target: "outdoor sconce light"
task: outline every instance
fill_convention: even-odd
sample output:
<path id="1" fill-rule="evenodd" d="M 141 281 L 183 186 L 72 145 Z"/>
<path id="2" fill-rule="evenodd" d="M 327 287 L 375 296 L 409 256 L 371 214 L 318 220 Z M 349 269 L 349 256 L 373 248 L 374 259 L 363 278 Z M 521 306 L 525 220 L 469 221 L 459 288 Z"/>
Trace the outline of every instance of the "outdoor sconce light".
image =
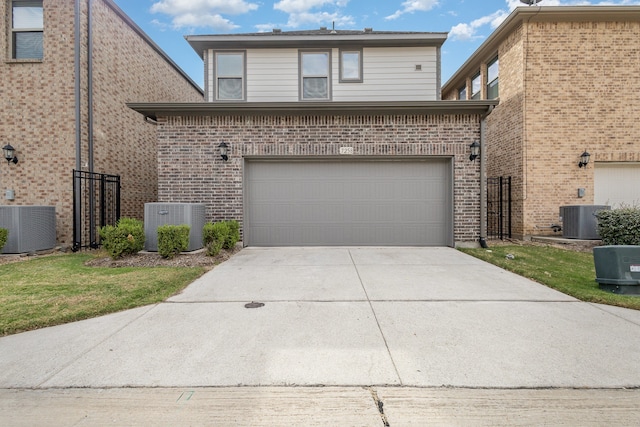
<path id="1" fill-rule="evenodd" d="M 580 159 L 580 163 L 579 161 L 578 165 L 580 168 L 585 167 L 589 162 L 590 158 L 590 154 L 586 151 L 585 151 L 581 154 Z"/>
<path id="2" fill-rule="evenodd" d="M 18 163 L 18 159 L 15 155 L 15 149 L 9 144 L 8 144 L 3 147 L 3 154 L 5 159 L 7 160 L 8 164 L 12 162 L 16 165 Z"/>
<path id="3" fill-rule="evenodd" d="M 478 141 L 474 141 L 470 146 L 470 153 L 469 160 L 471 161 L 475 161 L 475 159 L 479 156 L 480 150 L 480 145 Z"/>
<path id="4" fill-rule="evenodd" d="M 223 160 L 226 161 L 228 160 L 228 146 L 225 142 L 221 142 L 218 147 L 220 151 L 220 155 Z"/>

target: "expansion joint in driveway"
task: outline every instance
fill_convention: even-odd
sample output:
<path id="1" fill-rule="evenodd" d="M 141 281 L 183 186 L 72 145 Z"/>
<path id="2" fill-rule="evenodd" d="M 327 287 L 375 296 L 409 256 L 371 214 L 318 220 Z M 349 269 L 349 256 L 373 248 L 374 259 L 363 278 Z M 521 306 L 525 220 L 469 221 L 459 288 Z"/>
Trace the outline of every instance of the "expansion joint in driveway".
<path id="1" fill-rule="evenodd" d="M 390 424 L 384 411 L 384 403 L 379 397 L 375 388 L 367 388 L 370 392 L 375 405 L 379 412 L 384 426 L 386 427 L 390 427 Z"/>

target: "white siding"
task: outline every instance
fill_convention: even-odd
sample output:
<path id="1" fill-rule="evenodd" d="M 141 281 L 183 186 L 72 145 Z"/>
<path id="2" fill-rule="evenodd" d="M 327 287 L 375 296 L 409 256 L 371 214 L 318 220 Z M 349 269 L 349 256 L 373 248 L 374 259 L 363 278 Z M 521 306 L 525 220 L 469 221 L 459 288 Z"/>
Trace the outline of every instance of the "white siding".
<path id="1" fill-rule="evenodd" d="M 409 47 L 405 48 L 364 48 L 363 53 L 363 83 L 339 83 L 339 49 L 332 49 L 332 73 L 331 84 L 333 101 L 429 101 L 438 99 L 438 74 L 437 47 Z M 295 102 L 299 100 L 299 81 L 298 48 L 290 49 L 251 49 L 247 51 L 246 61 L 247 71 L 246 76 L 247 102 Z M 213 60 L 214 54 L 209 54 L 207 100 L 214 100 Z M 421 71 L 416 71 L 416 65 L 421 65 Z"/>

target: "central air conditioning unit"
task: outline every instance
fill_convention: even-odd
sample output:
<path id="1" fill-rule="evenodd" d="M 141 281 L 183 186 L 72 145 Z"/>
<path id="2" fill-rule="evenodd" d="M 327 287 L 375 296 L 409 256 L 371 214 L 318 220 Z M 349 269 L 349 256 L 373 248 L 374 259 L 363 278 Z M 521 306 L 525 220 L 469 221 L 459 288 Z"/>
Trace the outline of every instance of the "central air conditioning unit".
<path id="1" fill-rule="evenodd" d="M 600 238 L 597 229 L 597 220 L 595 215 L 598 211 L 605 210 L 609 210 L 611 206 L 603 205 L 575 205 L 571 206 L 564 206 L 560 207 L 560 215 L 562 222 L 563 238 L 569 238 L 587 240 L 595 240 Z"/>
<path id="2" fill-rule="evenodd" d="M 158 241 L 157 228 L 162 225 L 190 225 L 189 243 L 187 251 L 193 251 L 203 247 L 203 228 L 205 224 L 205 205 L 201 203 L 161 203 L 145 203 L 144 212 L 145 248 L 148 251 L 158 251 Z"/>
<path id="3" fill-rule="evenodd" d="M 4 228 L 8 230 L 8 238 L 6 243 L 2 250 L 4 254 L 15 253 L 28 253 L 43 250 L 53 249 L 56 245 L 56 215 L 54 206 L 0 206 L 0 228 Z"/>

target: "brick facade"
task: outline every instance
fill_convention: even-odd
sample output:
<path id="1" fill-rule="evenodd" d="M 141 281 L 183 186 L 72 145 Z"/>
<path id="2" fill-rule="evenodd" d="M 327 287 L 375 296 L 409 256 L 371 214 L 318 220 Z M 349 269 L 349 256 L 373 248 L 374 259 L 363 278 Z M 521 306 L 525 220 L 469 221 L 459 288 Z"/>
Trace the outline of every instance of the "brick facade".
<path id="1" fill-rule="evenodd" d="M 10 1 L 2 0 L 0 4 L 0 12 L 4 17 L 0 40 L 6 56 L 0 64 L 0 146 L 10 143 L 17 149 L 18 165 L 0 164 L 0 205 L 56 205 L 58 243 L 69 247 L 72 237 L 73 199 L 72 194 L 72 172 L 76 164 L 74 0 L 43 0 L 44 22 L 43 44 L 44 56 L 42 60 L 10 60 Z M 121 16 L 121 12 L 110 0 L 92 0 L 93 30 L 93 67 L 94 171 L 122 175 L 122 215 L 142 218 L 144 203 L 157 200 L 156 127 L 143 121 L 141 115 L 125 107 L 128 100 L 202 102 L 202 93 Z M 87 1 L 81 1 L 82 33 L 81 39 L 82 51 L 81 83 L 82 145 L 81 163 L 84 170 L 88 169 L 87 24 Z M 15 189 L 15 201 L 4 199 L 4 189 Z"/>
<path id="2" fill-rule="evenodd" d="M 640 81 L 637 76 L 640 45 L 640 7 L 576 8 L 572 15 L 560 9 L 554 17 L 554 8 L 541 9 L 546 13 L 530 19 L 518 15 L 529 11 L 516 11 L 507 26 L 469 61 L 471 65 L 486 63 L 497 50 L 499 58 L 500 103 L 487 119 L 487 176 L 513 176 L 513 228 L 515 237 L 553 234 L 550 225 L 558 223 L 560 205 L 594 204 L 594 162 L 640 162 L 640 147 L 637 142 L 640 126 L 635 113 L 640 109 Z M 445 87 L 444 99 L 455 99 L 457 88 L 466 77 L 457 74 Z M 591 163 L 585 168 L 578 168 L 579 156 L 585 150 L 591 154 Z M 578 197 L 578 187 L 586 190 L 585 198 Z"/>
<path id="3" fill-rule="evenodd" d="M 243 219 L 243 176 L 244 158 L 292 158 L 296 157 L 325 158 L 338 158 L 340 146 L 354 147 L 353 158 L 370 156 L 399 157 L 445 156 L 454 158 L 454 238 L 456 242 L 477 241 L 479 237 L 479 164 L 469 161 L 469 144 L 480 137 L 480 116 L 475 114 L 446 115 L 294 115 L 176 116 L 160 117 L 158 131 L 158 200 L 162 202 L 180 202 L 205 203 L 207 207 L 207 220 Z M 230 147 L 229 159 L 226 163 L 220 158 L 218 146 L 224 140 Z"/>

